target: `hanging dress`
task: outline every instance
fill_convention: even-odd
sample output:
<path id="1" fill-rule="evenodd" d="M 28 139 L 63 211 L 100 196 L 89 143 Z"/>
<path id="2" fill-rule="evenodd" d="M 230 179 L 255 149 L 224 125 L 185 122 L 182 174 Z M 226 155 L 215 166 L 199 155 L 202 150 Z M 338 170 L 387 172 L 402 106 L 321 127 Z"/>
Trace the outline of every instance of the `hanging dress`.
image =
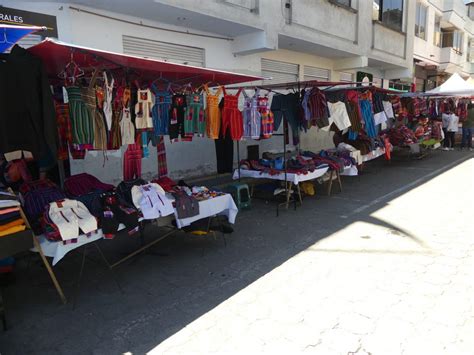
<path id="1" fill-rule="evenodd" d="M 206 123 L 204 111 L 204 107 L 202 94 L 198 93 L 194 93 L 189 95 L 188 96 L 187 107 L 185 121 L 185 128 L 184 126 L 186 136 L 191 136 L 195 134 L 200 137 L 204 136 L 206 129 Z"/>
<path id="2" fill-rule="evenodd" d="M 103 74 L 104 80 L 104 98 L 103 111 L 105 118 L 107 126 L 107 130 L 109 131 L 112 129 L 113 119 L 113 109 L 112 102 L 113 98 L 114 78 L 112 77 L 109 85 L 108 76 L 107 74 L 104 70 Z"/>
<path id="3" fill-rule="evenodd" d="M 155 86 L 157 85 L 152 84 L 152 89 L 155 96 L 155 104 L 153 105 L 152 112 L 153 124 L 155 136 L 160 136 L 168 134 L 169 116 L 171 106 L 172 96 L 169 91 L 170 85 L 166 91 L 161 91 Z"/>
<path id="4" fill-rule="evenodd" d="M 135 124 L 137 129 L 149 129 L 153 128 L 152 109 L 153 104 L 152 93 L 148 88 L 144 90 L 137 90 L 137 102 L 135 106 Z"/>
<path id="5" fill-rule="evenodd" d="M 93 92 L 95 92 L 95 99 L 94 106 L 90 105 L 90 109 L 93 113 L 94 121 L 94 149 L 103 151 L 107 150 L 107 131 L 105 119 L 103 111 L 104 97 L 104 90 L 100 87 L 95 87 L 97 88 L 88 89 L 88 95 Z M 89 101 L 89 95 L 88 98 Z"/>
<path id="6" fill-rule="evenodd" d="M 219 107 L 219 101 L 222 90 L 221 87 L 218 88 L 215 94 L 212 94 L 207 85 L 203 85 L 206 92 L 206 112 L 205 116 L 206 120 L 206 128 L 207 136 L 212 139 L 218 139 L 219 135 L 221 120 L 221 115 Z"/>
<path id="7" fill-rule="evenodd" d="M 239 89 L 235 95 L 227 94 L 225 89 L 223 86 L 222 88 L 224 95 L 224 104 L 222 112 L 222 127 L 221 125 L 222 132 L 222 136 L 225 137 L 228 129 L 230 129 L 230 135 L 233 140 L 241 140 L 243 133 L 243 123 L 242 114 L 238 108 L 238 101 L 240 93 L 243 89 Z"/>
<path id="8" fill-rule="evenodd" d="M 184 127 L 185 115 L 187 104 L 186 99 L 186 95 L 180 94 L 175 94 L 172 98 L 171 110 L 170 113 L 169 136 L 171 141 L 173 142 L 177 141 L 180 136 L 182 141 L 190 141 L 189 137 L 185 137 L 184 131 Z"/>
<path id="9" fill-rule="evenodd" d="M 131 98 L 131 92 L 130 88 L 125 88 L 123 92 L 122 99 L 122 109 L 120 123 L 121 137 L 122 145 L 135 144 L 135 128 L 133 123 L 131 119 L 130 102 Z"/>
<path id="10" fill-rule="evenodd" d="M 258 108 L 258 90 L 256 90 L 254 95 L 250 98 L 244 90 L 242 92 L 244 96 L 244 108 L 242 112 L 243 120 L 243 137 L 246 138 L 259 139 L 261 134 L 261 115 Z"/>
<path id="11" fill-rule="evenodd" d="M 261 116 L 261 136 L 263 139 L 267 139 L 271 137 L 273 133 L 274 129 L 274 117 L 272 112 L 270 109 L 269 99 L 266 95 L 264 96 L 259 96 L 257 102 L 259 112 Z"/>
<path id="12" fill-rule="evenodd" d="M 74 86 L 66 87 L 69 103 L 69 113 L 71 122 L 72 136 L 72 140 L 74 144 L 92 146 L 93 140 L 94 139 L 93 122 L 92 116 L 85 103 L 81 94 L 81 88 Z"/>
<path id="13" fill-rule="evenodd" d="M 112 124 L 111 129 L 109 133 L 108 145 L 108 149 L 112 150 L 116 150 L 120 148 L 122 144 L 121 133 L 120 122 L 122 111 L 122 98 L 124 90 L 125 89 L 122 87 L 117 88 L 115 97 L 112 103 Z"/>

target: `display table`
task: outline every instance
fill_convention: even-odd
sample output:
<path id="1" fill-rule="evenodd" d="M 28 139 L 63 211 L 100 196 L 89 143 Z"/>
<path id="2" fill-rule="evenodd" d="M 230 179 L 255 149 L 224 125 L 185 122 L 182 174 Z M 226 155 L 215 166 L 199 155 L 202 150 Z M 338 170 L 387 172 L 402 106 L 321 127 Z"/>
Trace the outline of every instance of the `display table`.
<path id="1" fill-rule="evenodd" d="M 193 222 L 205 218 L 217 215 L 226 215 L 230 223 L 234 223 L 238 210 L 230 194 L 220 196 L 199 202 L 200 214 L 194 217 L 183 219 L 178 219 L 176 209 L 175 212 L 177 227 L 180 229 L 191 224 Z M 50 241 L 42 235 L 37 237 L 45 256 L 53 258 L 52 265 L 56 265 L 66 254 L 74 250 L 90 243 L 96 242 L 104 237 L 101 229 L 87 235 L 83 234 L 79 235 L 75 243 L 64 244 L 62 241 Z M 143 246 L 118 262 L 109 266 L 114 267 L 118 265 L 141 252 L 152 245 L 177 231 L 174 229 L 162 236 Z M 119 231 L 125 228 L 124 224 L 120 224 Z"/>
<path id="2" fill-rule="evenodd" d="M 328 171 L 329 167 L 327 165 L 322 167 L 316 168 L 313 172 L 309 172 L 305 174 L 285 173 L 283 172 L 279 174 L 273 175 L 267 173 L 254 170 L 244 169 L 236 169 L 234 172 L 233 177 L 234 180 L 244 177 L 256 179 L 266 179 L 277 180 L 286 182 L 286 190 L 285 203 L 286 209 L 288 209 L 293 186 L 294 185 L 296 186 L 299 200 L 300 204 L 302 204 L 302 200 L 301 191 L 299 185 L 300 182 L 309 181 L 314 180 L 324 175 Z M 239 174 L 239 170 L 240 170 L 240 177 Z"/>
<path id="3" fill-rule="evenodd" d="M 238 211 L 238 209 L 231 195 L 229 193 L 224 195 L 218 196 L 207 200 L 199 201 L 199 215 L 192 217 L 182 219 L 178 219 L 177 211 L 175 210 L 176 223 L 178 228 L 182 228 L 188 226 L 192 223 L 201 219 L 218 215 L 223 215 L 227 216 L 229 223 L 234 224 Z"/>
<path id="4" fill-rule="evenodd" d="M 325 167 L 319 168 L 312 172 L 308 172 L 307 174 L 301 174 L 287 173 L 285 179 L 285 173 L 283 172 L 279 174 L 273 175 L 267 173 L 254 170 L 244 169 L 240 169 L 240 178 L 244 177 L 258 179 L 268 179 L 284 181 L 297 185 L 301 182 L 312 180 L 320 177 L 326 173 L 329 169 L 326 165 Z M 239 169 L 235 169 L 233 176 L 234 181 L 235 180 L 239 179 Z"/>
<path id="5" fill-rule="evenodd" d="M 345 176 L 357 176 L 358 174 L 358 169 L 356 165 L 350 165 L 352 166 L 345 167 L 344 170 L 340 175 Z"/>
<path id="6" fill-rule="evenodd" d="M 362 155 L 362 161 L 365 162 L 375 159 L 385 154 L 385 148 L 377 148 L 376 150 L 372 151 L 365 155 Z"/>

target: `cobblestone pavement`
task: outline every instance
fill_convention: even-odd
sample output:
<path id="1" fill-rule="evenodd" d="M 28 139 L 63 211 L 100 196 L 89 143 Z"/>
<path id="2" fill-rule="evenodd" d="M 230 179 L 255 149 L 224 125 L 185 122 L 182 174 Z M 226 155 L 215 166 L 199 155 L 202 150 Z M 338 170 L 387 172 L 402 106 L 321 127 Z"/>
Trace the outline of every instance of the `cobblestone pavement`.
<path id="1" fill-rule="evenodd" d="M 390 165 L 380 159 L 369 164 L 366 172 L 359 177 L 344 178 L 344 191 L 327 198 L 319 188 L 316 198 L 305 198 L 302 209 L 283 211 L 277 219 L 273 206 L 254 199 L 252 210 L 239 213 L 234 235 L 228 238 L 227 247 L 219 240 L 179 235 L 160 244 L 156 254 L 147 254 L 116 270 L 116 275 L 125 291 L 119 293 L 109 274 L 99 263 L 87 263 L 77 307 L 59 305 L 57 296 L 38 260 L 27 273 L 20 261 L 17 284 L 4 290 L 10 330 L 0 333 L 0 354 L 160 354 L 259 353 L 366 354 L 461 355 L 474 354 L 474 235 L 473 231 L 474 191 L 474 155 L 460 152 L 436 152 L 422 161 L 395 158 Z M 67 294 L 71 298 L 80 259 L 78 255 L 71 254 L 54 268 Z M 123 241 L 102 241 L 104 250 L 114 256 L 123 251 L 130 251 L 129 237 Z"/>
<path id="2" fill-rule="evenodd" d="M 473 193 L 474 163 L 473 159 L 390 201 L 369 215 L 379 224 L 357 220 L 304 250 L 195 321 L 155 348 L 154 353 L 229 352 L 306 352 L 318 354 L 415 354 L 474 354 L 474 274 Z"/>

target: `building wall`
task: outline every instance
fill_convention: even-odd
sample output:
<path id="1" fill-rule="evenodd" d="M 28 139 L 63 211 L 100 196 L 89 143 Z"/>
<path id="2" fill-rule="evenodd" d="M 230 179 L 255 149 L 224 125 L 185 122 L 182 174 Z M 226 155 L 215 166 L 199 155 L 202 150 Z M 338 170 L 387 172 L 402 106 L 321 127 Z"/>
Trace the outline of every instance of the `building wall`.
<path id="1" fill-rule="evenodd" d="M 462 0 L 418 0 L 423 4 L 428 7 L 427 11 L 426 34 L 426 40 L 414 36 L 414 57 L 427 63 L 437 65 L 441 73 L 445 72 L 449 74 L 456 72 L 465 76 L 474 74 L 474 69 L 471 64 L 467 62 L 468 42 L 469 37 L 474 37 L 474 22 L 467 16 L 467 7 Z M 449 48 L 441 48 L 434 45 L 435 23 L 435 15 L 441 16 L 443 22 L 455 27 L 464 32 L 464 38 L 462 54 L 458 54 Z"/>

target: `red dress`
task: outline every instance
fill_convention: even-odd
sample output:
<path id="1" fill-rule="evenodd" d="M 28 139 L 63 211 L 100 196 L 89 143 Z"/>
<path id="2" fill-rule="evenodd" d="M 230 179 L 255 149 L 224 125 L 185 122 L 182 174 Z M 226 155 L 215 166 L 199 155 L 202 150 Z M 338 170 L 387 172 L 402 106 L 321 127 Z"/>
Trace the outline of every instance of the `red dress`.
<path id="1" fill-rule="evenodd" d="M 241 111 L 239 111 L 238 106 L 238 100 L 242 89 L 239 89 L 235 95 L 231 95 L 227 94 L 225 89 L 223 86 L 224 99 L 224 103 L 222 111 L 221 127 L 222 129 L 222 136 L 225 137 L 228 129 L 230 128 L 230 135 L 232 140 L 240 140 L 243 135 L 243 119 Z"/>

